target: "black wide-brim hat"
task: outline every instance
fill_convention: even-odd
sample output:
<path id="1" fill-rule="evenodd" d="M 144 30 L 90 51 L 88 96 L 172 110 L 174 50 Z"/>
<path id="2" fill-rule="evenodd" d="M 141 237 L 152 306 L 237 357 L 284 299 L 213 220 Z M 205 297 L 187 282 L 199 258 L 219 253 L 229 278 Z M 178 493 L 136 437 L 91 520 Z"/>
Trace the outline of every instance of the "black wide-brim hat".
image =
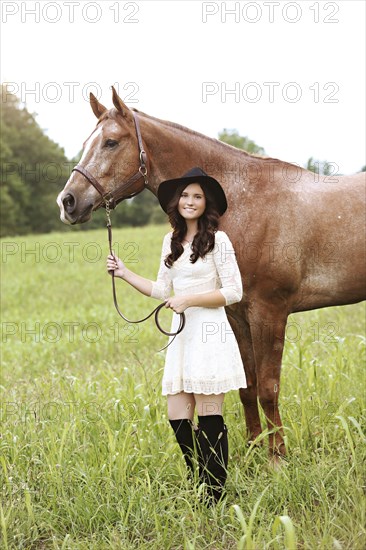
<path id="1" fill-rule="evenodd" d="M 182 177 L 163 181 L 159 186 L 157 193 L 157 197 L 162 208 L 166 213 L 168 205 L 172 199 L 178 186 L 184 184 L 188 185 L 194 183 L 202 183 L 207 184 L 215 200 L 217 209 L 220 216 L 224 214 L 227 209 L 227 202 L 224 190 L 223 189 L 218 181 L 204 172 L 201 168 L 195 167 L 186 172 Z"/>

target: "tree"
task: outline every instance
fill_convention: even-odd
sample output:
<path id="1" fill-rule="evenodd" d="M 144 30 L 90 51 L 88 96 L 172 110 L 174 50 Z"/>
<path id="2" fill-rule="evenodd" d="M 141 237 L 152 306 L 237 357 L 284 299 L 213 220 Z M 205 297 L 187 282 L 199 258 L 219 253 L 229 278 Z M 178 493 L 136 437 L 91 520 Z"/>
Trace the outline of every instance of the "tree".
<path id="1" fill-rule="evenodd" d="M 20 232 L 27 226 L 26 211 L 29 200 L 29 194 L 27 189 L 18 174 L 14 173 L 14 165 L 11 152 L 1 134 L 0 139 L 0 158 L 1 168 L 0 191 L 0 238 L 9 234 L 13 235 Z"/>
<path id="2" fill-rule="evenodd" d="M 244 150 L 250 154 L 265 155 L 265 150 L 247 137 L 242 136 L 241 137 L 236 129 L 225 129 L 218 134 L 219 140 L 238 148 Z"/>
<path id="3" fill-rule="evenodd" d="M 67 160 L 63 150 L 54 142 L 46 136 L 35 120 L 35 116 L 29 113 L 16 96 L 7 92 L 6 86 L 2 85 L 0 93 L 1 111 L 0 115 L 2 152 L 1 157 L 1 191 L 2 205 L 1 236 L 30 233 L 41 233 L 60 228 L 58 208 L 55 201 L 57 195 L 67 178 Z"/>

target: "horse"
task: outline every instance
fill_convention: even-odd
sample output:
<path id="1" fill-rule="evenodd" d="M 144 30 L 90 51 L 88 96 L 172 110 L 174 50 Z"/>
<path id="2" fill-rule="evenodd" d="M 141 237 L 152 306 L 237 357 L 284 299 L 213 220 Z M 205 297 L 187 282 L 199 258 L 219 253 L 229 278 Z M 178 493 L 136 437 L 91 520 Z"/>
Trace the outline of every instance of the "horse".
<path id="1" fill-rule="evenodd" d="M 365 173 L 346 176 L 321 176 L 291 163 L 268 157 L 253 155 L 173 122 L 162 120 L 128 107 L 112 87 L 113 108 L 109 110 L 90 93 L 90 105 L 99 122 L 85 143 L 82 158 L 57 198 L 61 220 L 68 224 L 86 223 L 94 211 L 102 206 L 115 206 L 118 202 L 141 192 L 146 188 L 156 196 L 160 181 L 179 177 L 194 166 L 200 167 L 220 182 L 227 196 L 228 210 L 221 219 L 220 228 L 226 232 L 233 244 L 242 278 L 244 291 L 242 301 L 227 307 L 229 321 L 238 343 L 246 374 L 247 388 L 238 390 L 243 405 L 249 442 L 259 441 L 262 430 L 259 411 L 261 405 L 269 431 L 269 453 L 277 464 L 286 454 L 284 431 L 279 410 L 280 376 L 287 319 L 290 314 L 319 308 L 357 303 L 366 298 Z"/>

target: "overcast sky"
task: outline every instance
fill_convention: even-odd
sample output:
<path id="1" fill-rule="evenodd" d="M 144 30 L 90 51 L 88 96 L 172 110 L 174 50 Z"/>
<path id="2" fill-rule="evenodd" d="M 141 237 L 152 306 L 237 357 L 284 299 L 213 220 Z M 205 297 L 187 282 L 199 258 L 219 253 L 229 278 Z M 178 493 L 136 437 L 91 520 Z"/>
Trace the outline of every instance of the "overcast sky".
<path id="1" fill-rule="evenodd" d="M 50 137 L 63 147 L 68 157 L 75 156 L 96 123 L 87 100 L 89 91 L 93 91 L 107 107 L 112 107 L 110 87 L 114 83 L 127 104 L 154 116 L 179 123 L 215 138 L 223 128 L 236 129 L 263 147 L 269 156 L 303 165 L 310 156 L 335 163 L 341 173 L 352 173 L 360 170 L 365 163 L 365 1 L 264 1 L 244 2 L 158 1 L 154 0 L 136 1 L 2 1 L 1 5 L 1 80 L 26 103 L 29 110 L 38 114 L 37 120 Z"/>

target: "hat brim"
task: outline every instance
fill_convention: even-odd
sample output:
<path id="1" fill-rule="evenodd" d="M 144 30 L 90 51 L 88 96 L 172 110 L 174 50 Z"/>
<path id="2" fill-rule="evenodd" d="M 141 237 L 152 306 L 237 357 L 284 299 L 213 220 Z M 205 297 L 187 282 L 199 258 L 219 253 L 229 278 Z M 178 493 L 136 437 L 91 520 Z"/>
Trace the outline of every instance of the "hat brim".
<path id="1" fill-rule="evenodd" d="M 196 176 L 189 176 L 163 181 L 159 186 L 157 193 L 157 197 L 162 208 L 166 213 L 169 204 L 173 197 L 178 186 L 186 184 L 186 186 L 193 183 L 203 183 L 209 186 L 215 199 L 217 209 L 220 216 L 221 216 L 227 211 L 227 202 L 225 193 L 219 182 L 210 176 L 198 175 Z"/>

